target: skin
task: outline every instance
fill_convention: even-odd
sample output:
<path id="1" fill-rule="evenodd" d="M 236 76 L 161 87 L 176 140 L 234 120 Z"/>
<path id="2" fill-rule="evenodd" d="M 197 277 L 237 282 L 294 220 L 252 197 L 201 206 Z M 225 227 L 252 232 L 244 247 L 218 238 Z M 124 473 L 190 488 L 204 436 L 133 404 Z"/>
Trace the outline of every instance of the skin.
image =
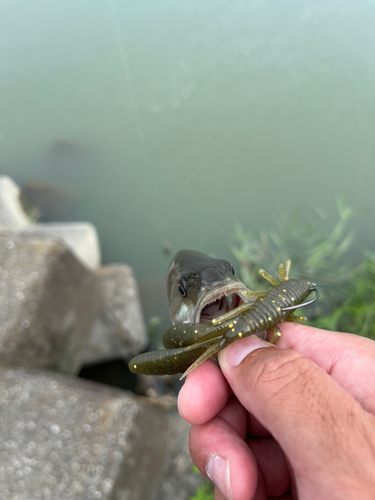
<path id="1" fill-rule="evenodd" d="M 189 374 L 179 396 L 179 409 L 182 416 L 192 424 L 189 443 L 192 459 L 200 471 L 215 483 L 215 500 L 231 499 L 236 500 L 292 499 L 315 500 L 369 500 L 375 497 L 375 341 L 349 334 L 330 332 L 290 323 L 279 324 L 282 335 L 276 347 L 253 336 L 235 342 L 219 353 L 220 368 L 209 360 Z"/>

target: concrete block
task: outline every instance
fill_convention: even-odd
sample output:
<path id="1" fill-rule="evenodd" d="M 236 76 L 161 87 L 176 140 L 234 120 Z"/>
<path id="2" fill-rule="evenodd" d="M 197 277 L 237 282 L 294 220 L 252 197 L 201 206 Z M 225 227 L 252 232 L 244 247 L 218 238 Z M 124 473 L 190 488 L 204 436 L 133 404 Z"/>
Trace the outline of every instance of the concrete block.
<path id="1" fill-rule="evenodd" d="M 191 472 L 191 463 L 187 453 L 188 425 L 173 412 L 168 412 L 134 395 L 98 384 L 51 372 L 0 368 L 0 500 L 181 500 L 185 500 L 194 494 L 200 478 Z"/>
<path id="2" fill-rule="evenodd" d="M 99 238 L 95 226 L 87 222 L 69 222 L 67 223 L 37 223 L 24 230 L 27 234 L 31 233 L 37 237 L 58 238 L 62 240 L 81 263 L 91 269 L 95 269 L 99 267 L 101 262 L 101 254 Z"/>
<path id="3" fill-rule="evenodd" d="M 111 265 L 100 268 L 97 273 L 101 285 L 103 305 L 100 316 L 94 325 L 84 359 L 85 364 L 106 361 L 117 358 L 127 359 L 140 352 L 147 346 L 148 341 L 140 301 L 137 283 L 131 267 L 126 265 Z"/>
<path id="4" fill-rule="evenodd" d="M 65 245 L 57 239 L 37 238 L 32 235 L 22 236 L 6 231 L 0 231 L 0 365 L 20 365 L 41 367 L 69 373 L 76 373 L 81 366 L 83 354 L 94 322 L 99 312 L 101 296 L 96 276 L 79 262 Z"/>

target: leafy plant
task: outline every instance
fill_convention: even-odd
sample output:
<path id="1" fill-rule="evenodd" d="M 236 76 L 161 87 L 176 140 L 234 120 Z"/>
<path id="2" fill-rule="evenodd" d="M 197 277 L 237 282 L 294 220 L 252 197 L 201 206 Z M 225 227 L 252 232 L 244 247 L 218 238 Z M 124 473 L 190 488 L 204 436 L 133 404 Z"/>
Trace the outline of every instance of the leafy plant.
<path id="1" fill-rule="evenodd" d="M 202 482 L 197 489 L 196 493 L 195 493 L 194 497 L 190 497 L 189 500 L 214 500 L 214 485 L 208 479 L 203 476 L 202 477 Z M 198 469 L 194 466 L 193 465 L 192 470 L 192 471 L 197 474 L 201 474 Z"/>
<path id="2" fill-rule="evenodd" d="M 26 216 L 32 224 L 36 223 L 41 218 L 42 214 L 39 208 L 35 207 L 26 197 L 21 194 L 19 198 L 21 204 Z"/>
<path id="3" fill-rule="evenodd" d="M 347 252 L 354 242 L 354 234 L 351 228 L 354 217 L 360 215 L 338 198 L 337 203 L 338 220 L 327 230 L 326 215 L 319 211 L 313 222 L 303 222 L 295 211 L 289 216 L 281 216 L 276 229 L 262 231 L 258 239 L 238 225 L 235 232 L 235 242 L 230 249 L 239 262 L 241 279 L 253 289 L 266 288 L 268 285 L 258 273 L 259 268 L 265 267 L 272 275 L 280 262 L 285 262 L 289 257 L 292 261 L 292 275 L 309 277 L 319 284 L 320 300 L 309 309 L 309 324 L 326 329 L 356 333 L 375 339 L 375 254 L 365 254 L 363 262 L 355 267 L 347 258 Z"/>
<path id="4" fill-rule="evenodd" d="M 354 333 L 371 338 L 375 341 L 375 253 L 368 253 L 364 262 L 354 270 L 351 282 L 345 285 L 344 290 L 347 291 L 347 298 L 332 311 L 329 315 L 316 318 L 314 322 L 314 326 L 339 331 L 345 331 L 350 333 Z"/>

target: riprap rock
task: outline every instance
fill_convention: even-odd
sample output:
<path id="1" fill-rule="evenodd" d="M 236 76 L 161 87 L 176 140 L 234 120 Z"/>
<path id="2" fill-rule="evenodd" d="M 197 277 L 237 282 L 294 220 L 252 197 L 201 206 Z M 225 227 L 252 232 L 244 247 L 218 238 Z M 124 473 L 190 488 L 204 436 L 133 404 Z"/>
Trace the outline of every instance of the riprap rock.
<path id="1" fill-rule="evenodd" d="M 99 312 L 101 297 L 97 277 L 77 260 L 63 243 L 57 239 L 39 238 L 32 235 L 22 236 L 6 231 L 0 231 L 0 365 L 17 365 L 41 367 L 69 373 L 76 373 L 81 365 L 83 355 L 94 322 Z"/>
<path id="2" fill-rule="evenodd" d="M 103 303 L 101 313 L 94 325 L 84 359 L 85 364 L 106 361 L 116 358 L 128 359 L 135 354 L 140 352 L 146 347 L 148 342 L 141 307 L 137 283 L 131 267 L 126 265 L 109 265 L 99 269 L 97 273 L 100 282 Z"/>

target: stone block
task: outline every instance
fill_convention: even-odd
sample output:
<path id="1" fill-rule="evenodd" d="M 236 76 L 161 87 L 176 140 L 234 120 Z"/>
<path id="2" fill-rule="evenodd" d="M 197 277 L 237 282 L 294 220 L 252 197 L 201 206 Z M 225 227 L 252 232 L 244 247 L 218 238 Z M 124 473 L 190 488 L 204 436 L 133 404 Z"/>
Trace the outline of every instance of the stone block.
<path id="1" fill-rule="evenodd" d="M 56 239 L 38 238 L 33 235 L 22 236 L 6 231 L 0 231 L 0 364 L 34 366 L 70 373 L 76 373 L 81 365 L 84 351 L 94 322 L 99 312 L 101 298 L 96 276 L 79 262 L 61 241 Z"/>
<path id="2" fill-rule="evenodd" d="M 109 265 L 99 269 L 97 273 L 101 286 L 103 306 L 99 317 L 94 325 L 84 359 L 85 364 L 106 361 L 117 358 L 128 359 L 146 348 L 148 341 L 140 301 L 137 283 L 131 267 L 126 265 Z"/>
<path id="3" fill-rule="evenodd" d="M 0 368 L 0 500 L 96 500 L 187 500 L 195 491 L 200 478 L 191 473 L 191 463 L 187 453 L 187 441 L 189 426 L 173 412 L 168 412 L 134 395 L 98 384 L 51 372 Z"/>
<path id="4" fill-rule="evenodd" d="M 86 222 L 70 222 L 68 223 L 37 223 L 25 229 L 25 233 L 31 233 L 38 237 L 57 238 L 61 239 L 76 257 L 80 261 L 86 266 L 91 269 L 97 269 L 101 262 L 101 253 L 99 239 L 96 228 L 93 224 Z"/>
<path id="5" fill-rule="evenodd" d="M 188 445 L 188 440 L 190 429 L 190 425 L 180 417 L 177 411 L 169 413 L 169 421 L 168 432 L 166 440 L 166 451 L 163 462 L 163 467 L 159 478 L 151 494 L 149 500 L 187 500 L 195 495 L 197 489 L 203 478 L 200 474 L 194 473 L 192 469 L 193 465 L 190 457 Z"/>

